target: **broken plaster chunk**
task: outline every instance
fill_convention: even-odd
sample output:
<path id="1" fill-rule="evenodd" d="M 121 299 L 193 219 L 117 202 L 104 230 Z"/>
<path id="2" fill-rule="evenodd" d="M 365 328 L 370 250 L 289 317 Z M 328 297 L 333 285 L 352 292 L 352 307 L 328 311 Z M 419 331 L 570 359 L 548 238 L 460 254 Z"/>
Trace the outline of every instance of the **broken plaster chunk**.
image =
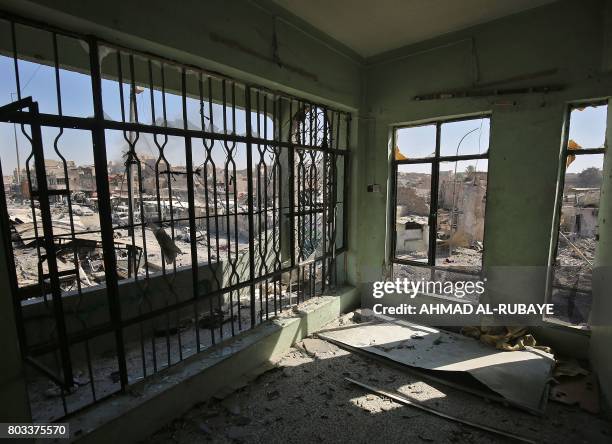
<path id="1" fill-rule="evenodd" d="M 320 339 L 312 338 L 305 338 L 302 342 L 303 346 L 307 352 L 319 356 L 329 354 L 333 354 L 335 351 L 331 344 L 327 342 Z"/>
<path id="2" fill-rule="evenodd" d="M 367 309 L 358 309 L 354 311 L 350 320 L 355 323 L 362 323 L 371 321 L 373 318 L 373 313 L 371 310 Z"/>

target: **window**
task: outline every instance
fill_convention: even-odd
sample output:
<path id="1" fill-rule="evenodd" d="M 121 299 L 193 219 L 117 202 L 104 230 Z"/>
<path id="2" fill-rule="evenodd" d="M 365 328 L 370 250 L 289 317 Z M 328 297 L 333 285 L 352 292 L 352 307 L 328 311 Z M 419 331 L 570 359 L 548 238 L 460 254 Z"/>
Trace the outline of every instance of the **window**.
<path id="1" fill-rule="evenodd" d="M 586 327 L 588 323 L 592 299 L 591 286 L 593 263 L 598 242 L 598 220 L 600 193 L 604 158 L 607 114 L 607 104 L 603 103 L 571 105 L 569 112 L 569 118 L 566 124 L 560 171 L 559 188 L 557 194 L 557 209 L 553 234 L 553 246 L 551 252 L 547 293 L 547 301 L 554 304 L 555 320 L 572 325 Z"/>
<path id="2" fill-rule="evenodd" d="M 478 279 L 481 273 L 484 247 L 484 227 L 486 204 L 490 119 L 487 115 L 395 128 L 393 137 L 394 155 L 392 162 L 394 183 L 392 229 L 392 259 L 394 277 L 431 280 Z"/>
<path id="3" fill-rule="evenodd" d="M 0 25 L 0 106 L 18 101 L 20 112 L 2 112 L 0 123 L 0 170 L 4 185 L 0 201 L 0 232 L 11 244 L 7 257 L 11 288 L 18 301 L 15 315 L 22 352 L 28 365 L 28 387 L 33 420 L 55 420 L 102 399 L 272 317 L 302 301 L 329 291 L 343 282 L 346 274 L 348 165 L 350 113 L 149 54 L 105 43 L 93 37 L 45 29 L 1 16 Z M 80 374 L 91 383 L 76 384 Z"/>

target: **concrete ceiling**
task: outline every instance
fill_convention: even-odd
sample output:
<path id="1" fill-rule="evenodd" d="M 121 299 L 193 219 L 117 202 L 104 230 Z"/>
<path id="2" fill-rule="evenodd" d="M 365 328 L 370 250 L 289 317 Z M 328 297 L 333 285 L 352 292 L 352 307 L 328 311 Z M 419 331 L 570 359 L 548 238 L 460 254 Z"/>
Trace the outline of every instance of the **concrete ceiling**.
<path id="1" fill-rule="evenodd" d="M 486 22 L 508 15 L 556 1 L 554 0 L 272 0 L 277 4 L 339 42 L 350 48 L 359 55 L 367 58 L 393 49 Z"/>

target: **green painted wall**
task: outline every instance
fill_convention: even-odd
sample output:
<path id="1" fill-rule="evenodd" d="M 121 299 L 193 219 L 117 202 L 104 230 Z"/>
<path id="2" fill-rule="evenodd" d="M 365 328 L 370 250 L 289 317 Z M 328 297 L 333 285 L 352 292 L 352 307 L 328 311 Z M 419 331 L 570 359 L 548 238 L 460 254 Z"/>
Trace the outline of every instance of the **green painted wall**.
<path id="1" fill-rule="evenodd" d="M 568 101 L 605 97 L 612 95 L 612 76 L 610 72 L 609 31 L 604 25 L 607 2 L 587 0 L 581 2 L 563 1 L 384 54 L 369 60 L 366 69 L 365 104 L 361 116 L 362 127 L 367 125 L 368 131 L 361 134 L 358 172 L 354 191 L 358 194 L 359 281 L 380 279 L 386 257 L 387 201 L 391 127 L 396 124 L 483 112 L 492 112 L 488 194 L 485 237 L 485 267 L 547 265 L 564 117 Z M 560 84 L 565 88 L 556 93 L 416 101 L 413 96 L 431 93 L 465 89 L 552 69 L 549 76 L 497 84 L 497 88 Z M 546 275 L 535 271 L 518 283 L 503 279 L 491 281 L 488 297 L 494 300 L 501 294 L 514 294 L 519 301 L 543 302 Z M 543 328 L 540 335 L 559 351 L 584 357 L 588 355 L 588 335 Z M 606 352 L 601 345 L 590 354 L 600 364 L 597 368 L 610 398 L 609 345 Z M 367 184 L 380 183 L 382 193 L 367 193 Z M 609 330 L 599 330 L 602 341 L 609 341 Z M 595 294 L 596 299 L 609 298 L 609 289 L 606 294 Z M 605 303 L 606 311 L 609 319 L 610 303 Z M 601 225 L 601 230 L 610 230 L 608 225 Z"/>
<path id="2" fill-rule="evenodd" d="M 604 180 L 602 188 L 600 211 L 599 215 L 600 237 L 599 241 L 600 245 L 596 259 L 596 267 L 593 277 L 593 290 L 596 297 L 593 304 L 592 327 L 592 333 L 590 347 L 590 356 L 593 363 L 599 371 L 599 381 L 603 392 L 607 397 L 608 406 L 612 405 L 612 296 L 612 157 L 608 154 L 604 162 Z M 612 139 L 612 113 L 608 113 L 608 127 L 607 142 L 608 150 Z M 609 101 L 609 106 L 612 106 L 612 101 Z"/>
<path id="3" fill-rule="evenodd" d="M 372 128 L 361 154 L 362 167 L 358 185 L 362 247 L 361 266 L 362 278 L 367 281 L 380 272 L 385 247 L 386 187 L 389 176 L 388 162 L 391 125 L 433 118 L 492 111 L 491 132 L 485 261 L 487 265 L 544 265 L 547 259 L 564 112 L 567 101 L 605 96 L 612 92 L 612 75 L 601 72 L 603 34 L 600 1 L 570 2 L 557 3 L 396 51 L 374 60 L 366 67 L 368 108 L 363 116 Z M 564 84 L 566 90 L 556 93 L 496 97 L 414 101 L 415 95 L 471 88 L 476 85 L 555 68 L 557 73 L 546 77 L 503 84 L 498 87 L 514 87 L 543 84 Z M 383 193 L 366 193 L 366 183 L 383 184 Z"/>

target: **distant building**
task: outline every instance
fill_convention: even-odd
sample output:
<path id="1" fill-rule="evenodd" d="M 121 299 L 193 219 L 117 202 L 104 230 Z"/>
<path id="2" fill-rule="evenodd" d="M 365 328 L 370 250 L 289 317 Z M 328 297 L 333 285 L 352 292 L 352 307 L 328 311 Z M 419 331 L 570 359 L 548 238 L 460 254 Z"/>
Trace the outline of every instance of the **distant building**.
<path id="1" fill-rule="evenodd" d="M 426 217 L 412 216 L 397 217 L 396 226 L 396 253 L 400 255 L 421 252 L 427 252 L 429 244 L 429 227 Z"/>
<path id="2" fill-rule="evenodd" d="M 565 193 L 562 207 L 560 228 L 564 232 L 577 237 L 587 237 L 592 238 L 596 237 L 598 229 L 598 223 L 600 188 L 572 188 Z"/>
<path id="3" fill-rule="evenodd" d="M 485 210 L 486 204 L 487 172 L 476 172 L 466 176 L 447 177 L 440 182 L 438 206 L 440 210 L 438 218 L 440 223 L 446 217 L 444 226 L 440 225 L 449 237 L 459 234 L 466 247 L 472 246 L 476 242 L 482 242 L 484 237 Z"/>

